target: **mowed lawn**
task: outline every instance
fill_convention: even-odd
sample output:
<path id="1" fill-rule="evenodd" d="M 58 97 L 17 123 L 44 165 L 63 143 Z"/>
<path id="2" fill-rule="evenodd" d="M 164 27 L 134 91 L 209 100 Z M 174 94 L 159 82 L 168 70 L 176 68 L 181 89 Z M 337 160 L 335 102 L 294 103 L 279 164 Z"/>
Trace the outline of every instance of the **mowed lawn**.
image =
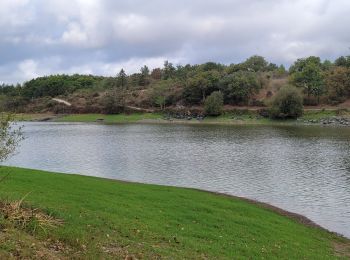
<path id="1" fill-rule="evenodd" d="M 0 196 L 2 200 L 13 201 L 25 197 L 24 204 L 28 207 L 38 208 L 63 221 L 63 225 L 29 230 L 17 227 L 18 231 L 11 231 L 13 235 L 9 235 L 4 239 L 8 225 L 5 219 L 1 218 L 0 225 L 0 257 L 5 258 L 18 254 L 31 254 L 30 248 L 16 248 L 14 240 L 29 236 L 34 237 L 37 245 L 42 241 L 55 241 L 59 246 L 54 253 L 60 257 L 97 259 L 101 258 L 122 259 L 132 255 L 139 259 L 289 259 L 332 259 L 349 257 L 349 241 L 318 228 L 305 226 L 292 219 L 280 215 L 270 210 L 242 200 L 190 189 L 130 183 L 76 175 L 71 175 L 16 168 L 0 167 L 0 177 L 10 172 L 10 176 L 0 183 Z M 47 244 L 41 244 L 43 251 Z"/>

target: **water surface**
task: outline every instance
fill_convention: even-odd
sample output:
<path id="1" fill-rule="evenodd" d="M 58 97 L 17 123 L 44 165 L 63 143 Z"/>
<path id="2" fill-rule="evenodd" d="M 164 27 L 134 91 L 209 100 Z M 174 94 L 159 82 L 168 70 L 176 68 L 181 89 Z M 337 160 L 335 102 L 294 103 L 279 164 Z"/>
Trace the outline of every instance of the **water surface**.
<path id="1" fill-rule="evenodd" d="M 306 216 L 324 227 L 350 237 L 350 128 L 290 126 L 279 127 L 265 126 L 210 126 L 188 125 L 146 125 L 136 124 L 114 125 L 66 123 L 25 123 L 26 140 L 22 144 L 19 153 L 5 164 L 30 168 L 69 173 L 76 173 L 131 181 L 198 188 L 256 199 Z"/>

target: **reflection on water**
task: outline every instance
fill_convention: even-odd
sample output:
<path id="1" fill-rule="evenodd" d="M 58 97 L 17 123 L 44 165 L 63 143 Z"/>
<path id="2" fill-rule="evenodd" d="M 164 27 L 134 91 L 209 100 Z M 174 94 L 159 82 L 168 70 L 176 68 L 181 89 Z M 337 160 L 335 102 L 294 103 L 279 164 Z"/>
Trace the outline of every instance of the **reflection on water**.
<path id="1" fill-rule="evenodd" d="M 140 182 L 199 188 L 247 197 L 270 203 L 288 210 L 305 215 L 324 227 L 350 237 L 350 129 L 346 128 L 299 127 L 231 126 L 150 125 L 111 125 L 44 123 L 25 123 L 26 139 L 22 145 L 19 153 L 6 164 L 69 173 L 77 173 Z"/>

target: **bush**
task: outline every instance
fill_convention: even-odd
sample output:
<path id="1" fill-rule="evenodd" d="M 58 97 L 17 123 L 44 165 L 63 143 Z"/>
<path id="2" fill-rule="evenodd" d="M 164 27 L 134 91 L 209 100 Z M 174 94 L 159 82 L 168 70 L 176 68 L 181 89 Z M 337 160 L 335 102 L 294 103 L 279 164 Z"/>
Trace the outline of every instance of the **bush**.
<path id="1" fill-rule="evenodd" d="M 257 92 L 260 88 L 259 82 L 256 73 L 247 71 L 239 71 L 234 73 L 227 75 L 221 79 L 219 83 L 220 89 L 224 95 L 225 103 L 236 105 L 243 104 L 247 105 L 249 100 L 253 94 Z"/>
<path id="2" fill-rule="evenodd" d="M 302 115 L 303 111 L 303 99 L 300 93 L 295 87 L 291 86 L 285 86 L 280 89 L 272 100 L 270 110 L 270 117 L 275 118 L 283 119 L 288 118 L 296 118 Z"/>
<path id="3" fill-rule="evenodd" d="M 103 110 L 101 112 L 105 114 L 116 114 L 124 112 L 125 107 L 124 94 L 120 92 L 121 93 L 117 93 L 116 91 L 110 91 L 105 94 L 100 101 L 101 110 Z"/>
<path id="4" fill-rule="evenodd" d="M 349 97 L 350 97 L 350 68 L 340 67 L 336 67 L 326 73 L 326 85 L 328 97 L 328 102 L 332 104 L 337 104 L 343 102 Z"/>
<path id="5" fill-rule="evenodd" d="M 223 94 L 219 91 L 213 91 L 211 95 L 207 97 L 204 103 L 204 106 L 205 112 L 207 115 L 216 116 L 220 115 L 222 113 L 223 107 Z"/>

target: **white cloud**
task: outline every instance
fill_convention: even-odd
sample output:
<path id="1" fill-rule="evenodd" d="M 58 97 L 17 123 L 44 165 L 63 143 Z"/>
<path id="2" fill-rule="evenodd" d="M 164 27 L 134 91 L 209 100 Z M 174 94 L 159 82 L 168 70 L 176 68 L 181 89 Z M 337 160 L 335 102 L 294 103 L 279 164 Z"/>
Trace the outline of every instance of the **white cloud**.
<path id="1" fill-rule="evenodd" d="M 83 31 L 78 23 L 70 23 L 68 26 L 68 27 L 67 31 L 64 32 L 62 36 L 62 40 L 65 44 L 66 43 L 79 46 L 80 45 L 85 45 L 88 39 L 86 32 Z"/>
<path id="2" fill-rule="evenodd" d="M 12 74 L 14 82 L 22 79 L 21 75 L 15 76 L 10 70 L 27 60 L 37 61 L 36 75 L 61 72 L 78 72 L 108 74 L 122 66 L 132 72 L 144 63 L 150 62 L 150 67 L 160 66 L 166 58 L 174 62 L 190 63 L 203 62 L 209 60 L 226 63 L 237 62 L 254 54 L 260 54 L 273 62 L 289 64 L 299 57 L 315 55 L 330 59 L 349 53 L 350 39 L 348 28 L 350 21 L 350 1 L 344 0 L 263 0 L 195 0 L 191 1 L 181 0 L 154 0 L 146 2 L 139 0 L 128 1 L 98 0 L 2 0 L 0 12 L 0 68 L 0 81 Z M 51 57 L 59 57 L 60 61 L 51 63 L 46 62 Z"/>
<path id="3" fill-rule="evenodd" d="M 39 76 L 39 74 L 37 70 L 38 68 L 38 63 L 33 60 L 25 60 L 21 62 L 20 62 L 18 66 L 18 72 L 24 78 L 34 78 Z"/>

